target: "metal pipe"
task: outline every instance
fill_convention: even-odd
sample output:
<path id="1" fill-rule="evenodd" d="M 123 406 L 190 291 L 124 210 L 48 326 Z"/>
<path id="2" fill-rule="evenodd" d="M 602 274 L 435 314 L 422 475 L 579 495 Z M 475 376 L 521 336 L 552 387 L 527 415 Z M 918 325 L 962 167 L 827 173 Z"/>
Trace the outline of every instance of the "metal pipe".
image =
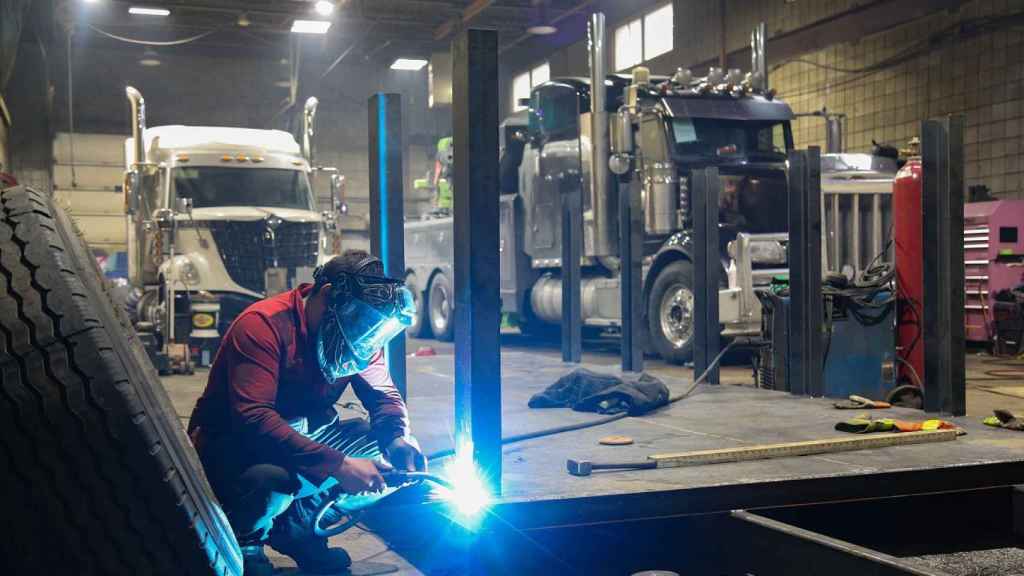
<path id="1" fill-rule="evenodd" d="M 616 254 L 617 234 L 615 215 L 612 210 L 610 177 L 608 165 L 609 129 L 606 108 L 606 91 L 605 87 L 607 56 L 607 47 L 605 41 L 605 18 L 603 13 L 597 12 L 591 18 L 589 34 L 591 105 L 591 184 L 590 188 L 592 213 L 594 228 L 593 256 L 606 256 Z"/>
<path id="2" fill-rule="evenodd" d="M 303 152 L 309 164 L 312 168 L 314 161 L 313 139 L 315 134 L 315 118 L 319 100 L 315 97 L 309 97 L 305 103 L 303 115 Z"/>
<path id="3" fill-rule="evenodd" d="M 145 117 L 145 102 L 143 96 L 138 90 L 131 86 L 126 86 L 126 95 L 129 101 L 131 110 L 131 123 L 133 143 L 134 157 L 131 162 L 137 165 L 145 162 L 145 152 L 143 139 L 146 126 Z"/>

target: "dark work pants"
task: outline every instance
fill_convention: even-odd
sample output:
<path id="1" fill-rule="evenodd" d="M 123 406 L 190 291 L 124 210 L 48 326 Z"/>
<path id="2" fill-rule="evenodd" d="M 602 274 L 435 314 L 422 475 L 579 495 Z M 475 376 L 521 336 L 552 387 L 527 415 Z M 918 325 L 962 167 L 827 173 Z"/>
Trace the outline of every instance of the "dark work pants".
<path id="1" fill-rule="evenodd" d="M 240 445 L 229 436 L 215 440 L 199 454 L 212 487 L 224 510 L 241 546 L 254 545 L 264 542 L 268 536 L 270 545 L 283 552 L 313 537 L 312 523 L 315 513 L 326 497 L 324 492 L 298 498 L 303 483 L 297 475 L 278 465 L 262 462 L 257 455 L 240 453 Z M 312 439 L 354 457 L 373 458 L 380 456 L 380 450 L 372 436 L 369 423 L 365 420 L 358 418 L 336 422 L 308 436 Z M 340 514 L 333 517 L 329 513 L 324 525 L 340 521 Z"/>

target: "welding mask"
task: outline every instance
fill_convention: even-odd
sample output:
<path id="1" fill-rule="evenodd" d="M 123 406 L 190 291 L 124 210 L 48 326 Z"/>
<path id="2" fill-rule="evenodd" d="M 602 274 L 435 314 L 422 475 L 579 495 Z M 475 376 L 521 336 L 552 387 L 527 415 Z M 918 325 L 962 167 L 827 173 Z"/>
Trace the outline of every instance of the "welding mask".
<path id="1" fill-rule="evenodd" d="M 356 266 L 356 272 L 345 272 L 334 278 L 322 278 L 322 268 L 313 275 L 318 284 L 332 284 L 326 312 L 319 331 L 317 346 L 319 364 L 326 378 L 330 380 L 355 374 L 365 369 L 375 355 L 392 339 L 412 324 L 416 312 L 413 296 L 401 280 L 384 277 L 381 260 L 369 257 Z"/>

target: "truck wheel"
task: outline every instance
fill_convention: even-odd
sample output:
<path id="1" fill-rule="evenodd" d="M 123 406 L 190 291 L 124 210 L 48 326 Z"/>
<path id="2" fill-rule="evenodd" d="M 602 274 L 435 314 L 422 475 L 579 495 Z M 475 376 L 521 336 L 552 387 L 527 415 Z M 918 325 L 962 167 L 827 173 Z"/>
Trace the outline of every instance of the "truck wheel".
<path id="1" fill-rule="evenodd" d="M 4 534 L 3 551 L 9 572 L 41 574 L 174 574 L 241 575 L 242 566 L 240 550 L 169 400 L 124 310 L 111 305 L 108 288 L 67 215 L 44 194 L 20 187 L 0 191 L 0 458 L 7 473 L 0 474 L 9 519 L 17 519 L 16 528 Z"/>
<path id="2" fill-rule="evenodd" d="M 693 267 L 689 261 L 680 260 L 670 264 L 660 271 L 651 288 L 647 306 L 648 326 L 651 346 L 665 361 L 675 364 L 682 364 L 691 360 L 693 355 L 694 319 Z"/>
<path id="3" fill-rule="evenodd" d="M 409 336 L 415 338 L 422 338 L 429 337 L 429 324 L 425 319 L 427 315 L 427 311 L 424 305 L 423 291 L 418 282 L 417 275 L 413 272 L 409 272 L 405 278 L 406 286 L 413 295 L 416 312 L 413 320 L 413 324 L 408 327 L 406 331 Z"/>
<path id="4" fill-rule="evenodd" d="M 439 272 L 433 276 L 428 294 L 428 301 L 427 306 L 429 310 L 430 328 L 435 338 L 440 341 L 448 342 L 453 340 L 454 333 L 453 310 L 453 296 L 451 283 L 444 273 Z"/>

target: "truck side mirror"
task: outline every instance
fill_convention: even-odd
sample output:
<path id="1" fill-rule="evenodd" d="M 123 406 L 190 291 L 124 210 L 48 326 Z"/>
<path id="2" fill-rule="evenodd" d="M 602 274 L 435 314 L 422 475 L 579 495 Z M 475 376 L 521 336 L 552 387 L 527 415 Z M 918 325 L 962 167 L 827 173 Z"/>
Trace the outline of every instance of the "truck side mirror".
<path id="1" fill-rule="evenodd" d="M 610 145 L 609 169 L 615 174 L 620 176 L 629 172 L 635 150 L 633 130 L 633 116 L 628 110 L 621 110 L 611 118 L 609 135 Z"/>
<path id="2" fill-rule="evenodd" d="M 335 173 L 331 175 L 331 196 L 332 206 L 334 210 L 343 214 L 347 212 L 347 207 L 344 201 L 346 185 L 346 179 L 344 175 Z"/>
<path id="3" fill-rule="evenodd" d="M 193 206 L 193 199 L 186 197 L 177 197 L 175 200 L 175 211 L 180 214 L 191 214 Z"/>

